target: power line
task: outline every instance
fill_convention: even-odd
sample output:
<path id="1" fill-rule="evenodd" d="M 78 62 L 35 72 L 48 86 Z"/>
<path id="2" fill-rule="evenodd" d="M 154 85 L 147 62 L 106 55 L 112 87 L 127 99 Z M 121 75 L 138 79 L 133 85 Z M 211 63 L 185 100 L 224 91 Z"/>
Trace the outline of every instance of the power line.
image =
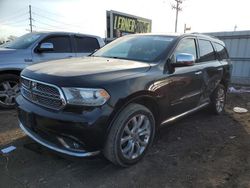
<path id="1" fill-rule="evenodd" d="M 23 21 L 27 21 L 27 17 L 25 18 L 20 17 L 14 20 L 11 20 L 4 22 L 1 23 L 0 21 L 0 24 L 7 25 L 14 23 L 18 23 Z"/>
<path id="2" fill-rule="evenodd" d="M 23 14 L 21 14 L 17 15 L 11 19 L 6 20 L 4 21 L 0 21 L 1 24 L 6 24 L 10 23 L 14 21 L 15 22 L 19 19 L 25 17 L 23 16 L 27 17 L 27 13 Z"/>
<path id="3" fill-rule="evenodd" d="M 33 12 L 32 11 L 33 14 L 39 17 L 41 17 L 50 21 L 52 21 L 52 22 L 61 24 L 70 26 L 71 28 L 72 26 L 76 28 L 80 28 L 80 26 L 75 25 L 63 22 L 50 18 L 46 16 L 44 16 L 40 14 Z"/>
<path id="4" fill-rule="evenodd" d="M 21 23 L 15 22 L 17 23 L 6 24 L 6 26 L 12 26 L 19 27 L 23 27 L 21 26 L 26 27 L 27 25 L 27 23 Z"/>
<path id="5" fill-rule="evenodd" d="M 12 15 L 3 19 L 0 19 L 0 24 L 11 25 L 18 26 L 22 26 L 24 23 L 21 22 L 27 21 L 29 26 L 29 31 L 32 32 L 34 27 L 42 29 L 50 30 L 55 29 L 61 29 L 68 30 L 72 28 L 72 27 L 75 28 L 81 29 L 81 26 L 63 22 L 55 19 L 51 18 L 48 16 L 43 15 L 45 12 L 56 16 L 61 18 L 62 16 L 57 15 L 59 14 L 52 13 L 48 11 L 35 7 L 35 10 L 40 10 L 40 13 L 34 12 L 34 7 L 30 5 L 29 6 L 28 13 L 26 9 L 24 12 L 24 8 L 20 9 L 17 11 Z M 45 26 L 50 28 L 46 28 L 38 26 L 33 25 L 34 22 L 39 24 L 40 25 Z M 48 21 L 48 23 L 43 21 L 39 21 L 42 19 Z M 25 16 L 26 18 L 24 19 L 23 17 Z"/>
<path id="6" fill-rule="evenodd" d="M 38 26 L 35 26 L 35 30 L 39 29 L 37 30 L 48 31 L 56 31 L 56 29 L 52 29 Z"/>
<path id="7" fill-rule="evenodd" d="M 15 20 L 17 21 L 13 21 L 6 23 L 1 24 L 3 23 L 0 24 L 4 25 L 13 25 L 20 24 L 24 22 L 28 22 L 27 21 L 26 17 L 25 19 Z"/>
<path id="8" fill-rule="evenodd" d="M 40 24 L 44 25 L 57 29 L 67 29 L 69 28 L 59 26 L 55 25 L 57 26 L 49 24 L 41 21 L 39 20 L 33 20 L 36 22 Z"/>
<path id="9" fill-rule="evenodd" d="M 65 16 L 54 13 L 50 12 L 51 11 L 44 10 L 40 8 L 33 6 L 33 9 L 36 9 L 43 13 L 45 12 L 47 15 L 47 13 L 58 17 L 61 18 L 61 17 L 65 17 Z"/>
<path id="10" fill-rule="evenodd" d="M 21 9 L 20 9 L 16 11 L 15 12 L 15 13 L 11 15 L 4 18 L 2 18 L 1 17 L 0 22 L 4 22 L 15 19 L 15 18 L 25 15 L 27 15 L 27 12 L 22 10 L 24 10 L 24 8 L 23 8 Z"/>

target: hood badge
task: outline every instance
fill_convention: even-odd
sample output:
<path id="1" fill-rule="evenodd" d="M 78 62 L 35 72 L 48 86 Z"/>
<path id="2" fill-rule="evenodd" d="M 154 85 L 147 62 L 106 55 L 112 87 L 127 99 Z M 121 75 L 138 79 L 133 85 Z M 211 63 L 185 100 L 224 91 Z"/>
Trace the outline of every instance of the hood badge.
<path id="1" fill-rule="evenodd" d="M 24 62 L 32 62 L 32 59 L 28 58 L 24 59 Z"/>
<path id="2" fill-rule="evenodd" d="M 37 101 L 37 98 L 35 94 L 34 93 L 37 86 L 37 83 L 35 82 L 31 82 L 30 89 L 31 93 L 31 97 L 33 101 Z"/>
<path id="3" fill-rule="evenodd" d="M 36 89 L 37 85 L 37 83 L 36 82 L 32 82 L 31 84 L 31 88 L 29 89 Z"/>

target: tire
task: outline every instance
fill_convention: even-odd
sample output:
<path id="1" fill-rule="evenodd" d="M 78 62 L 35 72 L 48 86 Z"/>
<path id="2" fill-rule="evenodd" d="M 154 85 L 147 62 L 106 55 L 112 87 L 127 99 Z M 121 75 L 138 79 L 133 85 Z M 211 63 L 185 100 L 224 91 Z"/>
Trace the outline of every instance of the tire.
<path id="1" fill-rule="evenodd" d="M 110 161 L 114 164 L 119 166 L 126 167 L 134 164 L 141 160 L 152 143 L 154 137 L 155 131 L 155 121 L 154 117 L 152 113 L 149 109 L 144 106 L 139 104 L 131 103 L 121 111 L 115 119 L 112 124 L 108 135 L 106 141 L 103 152 L 104 156 Z"/>
<path id="2" fill-rule="evenodd" d="M 210 98 L 211 100 L 210 108 L 212 113 L 219 115 L 223 113 L 226 101 L 226 88 L 221 84 L 219 84 L 212 94 Z"/>
<path id="3" fill-rule="evenodd" d="M 20 92 L 19 85 L 19 76 L 12 74 L 4 74 L 0 75 L 0 107 L 4 108 L 11 109 L 15 108 L 15 98 L 19 93 Z"/>

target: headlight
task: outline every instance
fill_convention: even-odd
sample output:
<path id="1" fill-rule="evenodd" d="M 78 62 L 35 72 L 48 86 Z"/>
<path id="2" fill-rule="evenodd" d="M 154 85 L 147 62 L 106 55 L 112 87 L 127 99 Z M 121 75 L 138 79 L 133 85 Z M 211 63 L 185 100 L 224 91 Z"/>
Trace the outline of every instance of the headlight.
<path id="1" fill-rule="evenodd" d="M 69 104 L 76 105 L 95 106 L 100 106 L 104 104 L 110 97 L 110 95 L 104 89 L 100 89 L 78 88 L 62 88 L 66 97 L 68 105 Z"/>

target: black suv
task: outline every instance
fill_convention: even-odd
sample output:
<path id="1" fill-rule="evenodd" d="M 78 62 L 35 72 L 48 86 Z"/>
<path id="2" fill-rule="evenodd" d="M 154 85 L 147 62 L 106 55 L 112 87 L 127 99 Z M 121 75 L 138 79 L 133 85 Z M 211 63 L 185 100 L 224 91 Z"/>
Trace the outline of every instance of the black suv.
<path id="1" fill-rule="evenodd" d="M 60 60 L 33 65 L 23 70 L 21 74 L 21 94 L 16 99 L 18 106 L 20 126 L 26 134 L 39 143 L 55 151 L 73 156 L 83 157 L 95 155 L 102 151 L 105 157 L 116 165 L 125 166 L 131 165 L 139 161 L 145 154 L 153 140 L 156 128 L 166 124 L 204 107 L 209 106 L 214 113 L 219 114 L 224 110 L 227 89 L 230 79 L 232 65 L 228 58 L 228 54 L 223 42 L 215 38 L 198 34 L 178 35 L 167 35 L 141 34 L 122 37 L 110 43 L 88 57 Z"/>

